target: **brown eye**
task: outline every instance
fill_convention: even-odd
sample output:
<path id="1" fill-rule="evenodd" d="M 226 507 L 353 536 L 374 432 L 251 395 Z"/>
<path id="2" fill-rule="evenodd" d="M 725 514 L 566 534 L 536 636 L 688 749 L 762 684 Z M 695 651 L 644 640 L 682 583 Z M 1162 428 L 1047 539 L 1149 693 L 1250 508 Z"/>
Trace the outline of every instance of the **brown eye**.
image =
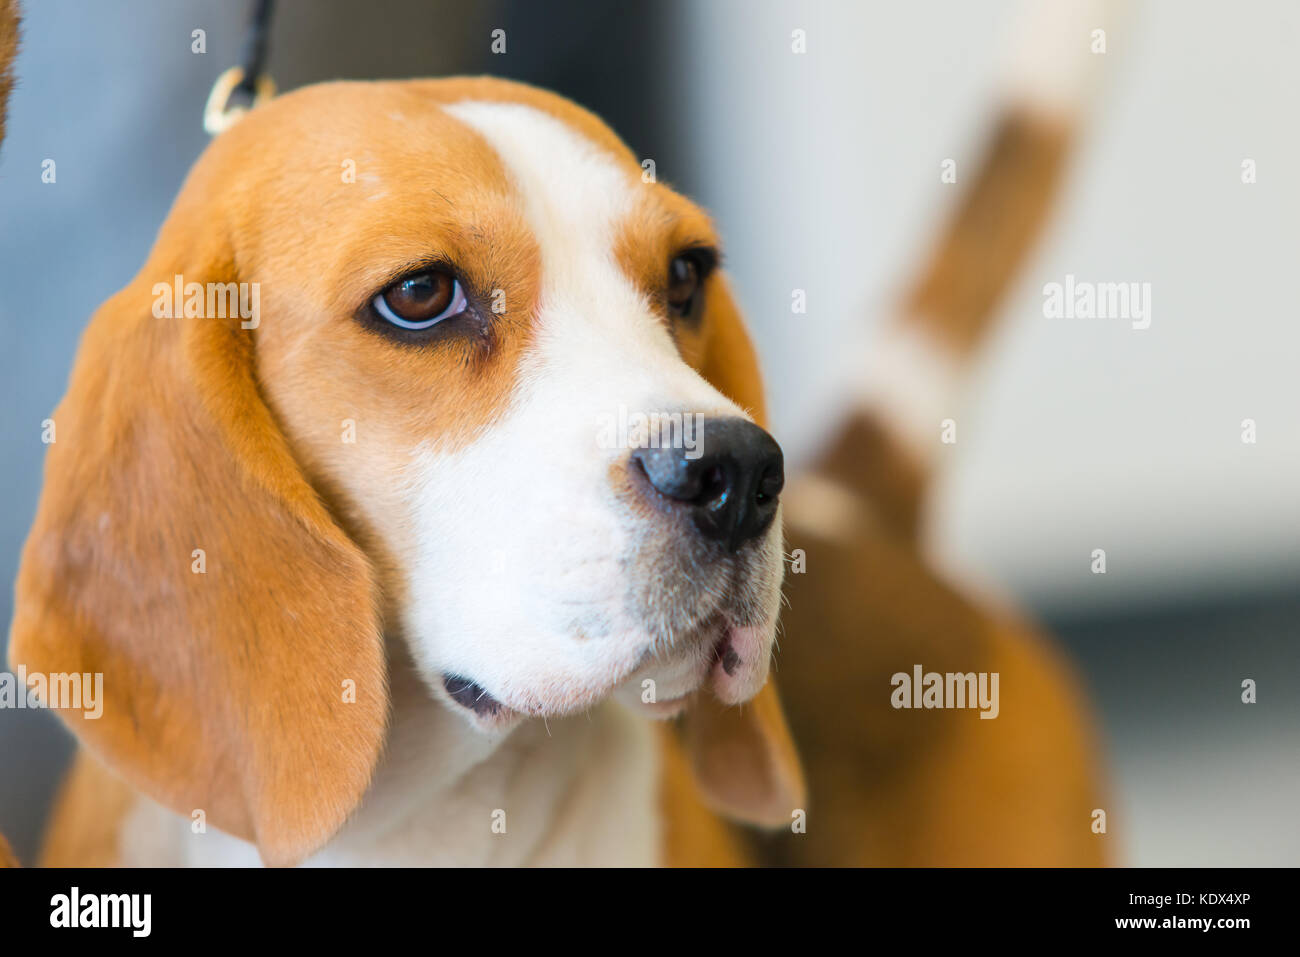
<path id="1" fill-rule="evenodd" d="M 426 329 L 443 320 L 464 312 L 467 302 L 458 280 L 443 270 L 431 270 L 401 279 L 374 298 L 372 304 L 377 313 L 390 323 L 404 329 L 413 330 Z"/>
<path id="2" fill-rule="evenodd" d="M 689 316 L 693 311 L 702 279 L 701 265 L 695 257 L 690 255 L 679 255 L 670 262 L 669 268 L 667 292 L 667 301 L 670 311 L 680 316 Z"/>

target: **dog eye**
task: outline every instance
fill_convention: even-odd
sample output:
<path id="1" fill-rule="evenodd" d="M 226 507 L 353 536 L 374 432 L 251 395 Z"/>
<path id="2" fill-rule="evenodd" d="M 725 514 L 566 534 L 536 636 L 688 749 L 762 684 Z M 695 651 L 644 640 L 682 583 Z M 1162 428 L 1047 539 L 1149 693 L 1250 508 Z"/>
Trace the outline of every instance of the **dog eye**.
<path id="1" fill-rule="evenodd" d="M 385 320 L 402 329 L 413 330 L 426 329 L 445 319 L 451 318 L 465 311 L 468 304 L 459 281 L 445 271 L 432 270 L 401 279 L 376 296 L 372 302 L 373 308 Z"/>
<path id="2" fill-rule="evenodd" d="M 684 254 L 676 257 L 669 263 L 667 294 L 667 301 L 670 311 L 679 316 L 688 316 L 693 312 L 697 296 L 703 277 L 703 272 L 700 261 L 694 255 Z"/>

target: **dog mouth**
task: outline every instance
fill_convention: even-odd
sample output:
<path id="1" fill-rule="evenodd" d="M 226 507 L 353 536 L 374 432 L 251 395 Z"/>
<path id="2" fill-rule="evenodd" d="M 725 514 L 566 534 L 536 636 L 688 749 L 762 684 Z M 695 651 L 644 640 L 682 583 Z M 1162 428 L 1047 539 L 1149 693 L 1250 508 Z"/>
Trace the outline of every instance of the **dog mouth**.
<path id="1" fill-rule="evenodd" d="M 479 684 L 462 676 L 443 673 L 442 677 L 444 688 L 454 702 L 472 712 L 477 716 L 484 719 L 490 719 L 499 715 L 507 708 Z"/>
<path id="2" fill-rule="evenodd" d="M 642 711 L 652 718 L 669 718 L 681 713 L 695 696 L 706 689 L 725 704 L 739 704 L 756 694 L 766 680 L 771 650 L 771 626 L 740 625 L 719 616 L 699 631 L 690 647 L 676 663 L 680 666 L 674 680 L 666 682 L 665 697 L 639 701 Z M 563 707 L 553 711 L 531 708 L 526 711 L 510 707 L 472 677 L 444 672 L 441 676 L 443 687 L 451 701 L 471 715 L 475 724 L 485 731 L 507 730 L 526 716 L 558 715 L 583 708 Z M 612 679 L 607 690 L 596 701 L 621 688 L 629 688 L 635 696 L 644 677 L 656 675 L 656 669 L 664 664 L 647 648 L 638 665 L 625 675 Z"/>
<path id="3" fill-rule="evenodd" d="M 680 560 L 655 564 L 634 578 L 638 583 L 625 600 L 634 610 L 613 630 L 588 632 L 578 620 L 574 634 L 590 650 L 563 664 L 537 661 L 525 672 L 452 668 L 437 671 L 448 706 L 464 715 L 481 731 L 503 731 L 528 718 L 560 717 L 586 711 L 607 699 L 654 719 L 676 716 L 701 694 L 710 693 L 723 704 L 736 705 L 752 699 L 766 682 L 774 642 L 780 593 L 773 587 L 773 565 L 780 570 L 779 555 L 773 563 L 770 547 L 730 558 L 705 576 L 684 574 Z"/>
<path id="4" fill-rule="evenodd" d="M 490 692 L 481 684 L 463 675 L 444 672 L 441 676 L 443 688 L 450 700 L 470 718 L 475 727 L 484 732 L 505 732 L 511 730 L 525 717 L 524 713 L 508 706 Z"/>

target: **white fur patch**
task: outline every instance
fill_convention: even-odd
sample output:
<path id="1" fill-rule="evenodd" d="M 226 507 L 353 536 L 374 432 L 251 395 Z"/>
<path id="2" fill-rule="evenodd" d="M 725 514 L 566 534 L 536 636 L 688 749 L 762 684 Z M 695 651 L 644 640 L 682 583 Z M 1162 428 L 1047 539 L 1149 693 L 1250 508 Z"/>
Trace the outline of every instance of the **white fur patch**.
<path id="1" fill-rule="evenodd" d="M 837 480 L 815 473 L 803 473 L 792 480 L 782 494 L 784 513 L 789 524 L 797 529 L 827 540 L 849 543 L 855 542 L 871 524 L 871 515 L 864 497 L 856 493 Z"/>
<path id="2" fill-rule="evenodd" d="M 947 348 L 912 323 L 887 325 L 885 335 L 871 346 L 857 393 L 861 407 L 872 412 L 922 465 L 931 462 L 940 449 L 943 421 L 957 416 L 957 393 L 960 383 L 960 364 Z"/>

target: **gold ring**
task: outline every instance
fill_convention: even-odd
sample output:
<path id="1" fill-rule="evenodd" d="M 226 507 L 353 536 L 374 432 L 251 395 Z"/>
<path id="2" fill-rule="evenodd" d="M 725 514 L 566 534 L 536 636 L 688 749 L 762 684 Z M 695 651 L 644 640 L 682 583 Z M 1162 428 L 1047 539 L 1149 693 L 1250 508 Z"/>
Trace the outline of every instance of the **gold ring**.
<path id="1" fill-rule="evenodd" d="M 250 109 L 259 105 L 275 95 L 275 84 L 268 74 L 262 74 L 256 79 L 254 96 L 250 105 L 229 103 L 231 95 L 244 79 L 242 67 L 235 65 L 223 72 L 214 83 L 203 112 L 203 126 L 208 134 L 214 136 L 233 125 Z"/>

